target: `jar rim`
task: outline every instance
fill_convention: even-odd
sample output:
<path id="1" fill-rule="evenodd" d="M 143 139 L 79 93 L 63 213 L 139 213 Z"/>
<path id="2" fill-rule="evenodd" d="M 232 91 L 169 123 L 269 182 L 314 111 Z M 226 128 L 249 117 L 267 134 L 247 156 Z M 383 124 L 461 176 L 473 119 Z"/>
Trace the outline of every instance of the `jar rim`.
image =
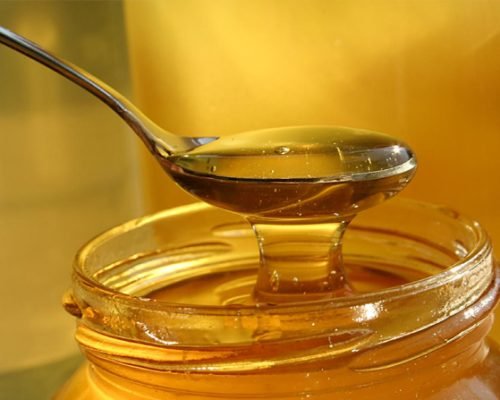
<path id="1" fill-rule="evenodd" d="M 221 313 L 225 315 L 249 312 L 271 310 L 275 313 L 289 313 L 291 309 L 303 311 L 320 307 L 343 307 L 375 302 L 379 297 L 402 297 L 417 294 L 425 290 L 434 290 L 439 287 L 445 286 L 467 272 L 471 273 L 478 264 L 478 260 L 492 258 L 492 246 L 488 235 L 479 223 L 461 214 L 450 208 L 404 198 L 398 198 L 396 202 L 427 208 L 437 212 L 445 214 L 467 225 L 471 233 L 476 236 L 475 244 L 462 259 L 440 273 L 400 285 L 372 292 L 356 294 L 351 296 L 314 300 L 303 303 L 288 303 L 273 305 L 258 304 L 254 305 L 241 305 L 229 308 L 223 305 L 204 305 L 184 303 L 177 303 L 155 300 L 145 297 L 130 295 L 111 288 L 85 274 L 85 266 L 90 253 L 104 243 L 118 235 L 125 234 L 133 230 L 143 227 L 160 220 L 167 219 L 173 216 L 188 215 L 199 211 L 217 209 L 205 203 L 197 202 L 165 210 L 129 221 L 103 232 L 89 241 L 77 252 L 73 267 L 73 271 L 77 278 L 93 286 L 109 296 L 129 302 L 138 307 L 146 307 L 166 311 L 181 308 L 189 314 L 200 313 L 213 315 Z"/>

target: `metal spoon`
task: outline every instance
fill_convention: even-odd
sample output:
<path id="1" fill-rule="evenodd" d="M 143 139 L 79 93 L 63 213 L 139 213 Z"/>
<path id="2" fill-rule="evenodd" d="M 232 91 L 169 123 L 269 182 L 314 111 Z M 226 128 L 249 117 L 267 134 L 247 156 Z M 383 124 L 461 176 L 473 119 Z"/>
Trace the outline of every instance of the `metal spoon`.
<path id="1" fill-rule="evenodd" d="M 241 133 L 220 138 L 208 137 L 198 138 L 177 136 L 158 127 L 121 95 L 88 73 L 51 55 L 35 44 L 16 34 L 0 27 L 0 42 L 47 66 L 87 90 L 105 103 L 123 119 L 143 141 L 168 174 L 181 186 L 196 197 L 227 210 L 246 215 L 253 226 L 259 245 L 261 262 L 255 292 L 256 301 L 272 304 L 342 295 L 351 292 L 342 268 L 341 241 L 346 227 L 359 211 L 373 207 L 398 193 L 409 181 L 415 172 L 416 160 L 410 148 L 398 140 L 380 133 L 339 127 L 311 126 L 280 128 Z M 307 268 L 297 267 L 297 260 L 306 260 Z M 295 281 L 289 281 L 291 270 Z"/>
<path id="2" fill-rule="evenodd" d="M 215 178 L 288 183 L 304 181 L 340 182 L 377 180 L 391 176 L 402 176 L 415 169 L 416 161 L 411 149 L 402 142 L 389 136 L 373 132 L 331 127 L 298 127 L 278 128 L 240 133 L 220 138 L 214 137 L 191 137 L 179 136 L 160 128 L 122 95 L 87 72 L 49 53 L 36 44 L 13 32 L 0 26 L 0 42 L 46 66 L 80 86 L 104 102 L 126 122 L 142 140 L 167 172 L 184 187 L 178 176 L 179 171 L 196 175 L 200 178 Z M 395 193 L 401 189 L 385 188 Z"/>

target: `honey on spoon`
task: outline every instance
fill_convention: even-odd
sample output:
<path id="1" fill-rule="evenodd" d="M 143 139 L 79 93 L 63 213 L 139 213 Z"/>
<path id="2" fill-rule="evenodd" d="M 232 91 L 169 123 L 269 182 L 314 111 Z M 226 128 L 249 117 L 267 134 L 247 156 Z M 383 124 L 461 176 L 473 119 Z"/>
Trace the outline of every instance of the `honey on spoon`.
<path id="1" fill-rule="evenodd" d="M 52 69 L 96 96 L 120 116 L 142 140 L 167 173 L 181 186 L 196 197 L 222 208 L 245 215 L 252 225 L 259 244 L 261 262 L 254 294 L 255 302 L 271 304 L 304 301 L 349 294 L 350 289 L 342 267 L 341 241 L 345 228 L 358 212 L 376 205 L 399 192 L 410 180 L 416 168 L 416 160 L 411 150 L 403 143 L 386 135 L 369 131 L 323 126 L 312 126 L 266 129 L 217 138 L 213 137 L 184 137 L 175 135 L 160 128 L 120 94 L 88 73 L 48 53 L 37 45 L 0 26 L 0 42 Z"/>

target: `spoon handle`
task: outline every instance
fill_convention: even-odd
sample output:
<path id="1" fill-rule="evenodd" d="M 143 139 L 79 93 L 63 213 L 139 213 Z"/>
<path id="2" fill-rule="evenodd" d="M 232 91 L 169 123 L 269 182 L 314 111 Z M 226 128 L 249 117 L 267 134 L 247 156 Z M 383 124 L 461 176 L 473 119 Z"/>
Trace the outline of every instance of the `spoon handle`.
<path id="1" fill-rule="evenodd" d="M 5 28 L 0 26 L 0 42 L 14 50 L 21 53 L 55 71 L 83 88 L 105 103 L 125 121 L 141 139 L 152 153 L 157 154 L 159 145 L 167 154 L 172 152 L 169 144 L 179 139 L 175 135 L 164 131 L 154 123 L 121 94 L 89 73 L 70 63 L 62 60 L 39 47 L 38 45 L 19 35 Z"/>

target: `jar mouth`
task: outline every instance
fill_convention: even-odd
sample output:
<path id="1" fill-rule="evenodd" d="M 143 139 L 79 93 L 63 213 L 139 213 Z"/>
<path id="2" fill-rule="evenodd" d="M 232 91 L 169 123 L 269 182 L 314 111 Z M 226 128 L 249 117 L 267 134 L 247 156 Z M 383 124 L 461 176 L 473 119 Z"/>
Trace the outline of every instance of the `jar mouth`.
<path id="1" fill-rule="evenodd" d="M 408 199 L 397 199 L 395 202 L 416 207 L 425 208 L 460 223 L 468 230 L 475 244 L 470 248 L 466 248 L 458 240 L 455 252 L 459 259 L 440 273 L 394 287 L 367 293 L 358 293 L 351 296 L 322 299 L 296 303 L 288 303 L 273 305 L 260 304 L 256 305 L 241 305 L 229 308 L 223 305 L 204 305 L 151 300 L 150 298 L 125 294 L 106 285 L 91 276 L 87 267 L 93 252 L 104 244 L 118 235 L 123 235 L 151 224 L 159 220 L 166 220 L 173 216 L 178 217 L 216 208 L 204 203 L 195 203 L 159 212 L 155 214 L 135 219 L 104 232 L 88 242 L 76 255 L 74 266 L 74 272 L 78 278 L 94 286 L 113 298 L 121 298 L 137 305 L 167 310 L 181 307 L 192 312 L 215 313 L 239 313 L 243 311 L 268 310 L 289 312 L 291 309 L 315 308 L 327 305 L 341 307 L 366 303 L 371 303 L 382 297 L 398 297 L 417 294 L 423 291 L 438 288 L 446 285 L 461 278 L 464 273 L 471 272 L 485 259 L 490 260 L 492 256 L 491 244 L 488 236 L 479 223 L 464 216 L 449 208 L 424 203 Z M 349 229 L 359 231 L 366 229 L 364 225 L 354 222 Z M 445 253 L 453 251 L 437 244 L 431 244 Z M 384 232 L 384 228 L 376 228 L 380 232 Z M 146 254 L 136 254 L 137 258 Z M 415 240 L 422 241 L 422 237 Z M 155 248 L 155 252 L 162 251 Z"/>
<path id="2" fill-rule="evenodd" d="M 345 297 L 277 305 L 206 305 L 158 301 L 142 295 L 136 296 L 112 286 L 117 276 L 126 274 L 126 282 L 133 280 L 142 263 L 172 249 L 186 248 L 201 243 L 201 254 L 226 254 L 232 246 L 231 239 L 253 241 L 242 229 L 242 218 L 200 203 L 184 206 L 134 220 L 105 232 L 86 244 L 78 254 L 74 266 L 73 296 L 82 314 L 81 325 L 101 334 L 162 346 L 245 346 L 252 343 L 309 341 L 328 337 L 330 352 L 352 351 L 382 343 L 423 330 L 472 306 L 479 301 L 496 280 L 491 245 L 487 235 L 479 224 L 449 209 L 405 199 L 394 199 L 357 217 L 345 237 L 346 252 L 355 256 L 365 245 L 375 252 L 379 249 L 392 257 L 395 249 L 400 253 L 398 260 L 436 273 L 421 279 L 376 291 Z M 195 219 L 198 232 L 208 227 L 198 239 L 189 226 L 182 230 L 182 222 Z M 221 231 L 220 226 L 232 226 L 231 230 Z M 178 261 L 184 255 L 176 253 L 173 259 Z M 328 353 L 323 352 L 316 357 L 325 357 Z M 251 261 L 257 258 L 256 249 Z"/>

